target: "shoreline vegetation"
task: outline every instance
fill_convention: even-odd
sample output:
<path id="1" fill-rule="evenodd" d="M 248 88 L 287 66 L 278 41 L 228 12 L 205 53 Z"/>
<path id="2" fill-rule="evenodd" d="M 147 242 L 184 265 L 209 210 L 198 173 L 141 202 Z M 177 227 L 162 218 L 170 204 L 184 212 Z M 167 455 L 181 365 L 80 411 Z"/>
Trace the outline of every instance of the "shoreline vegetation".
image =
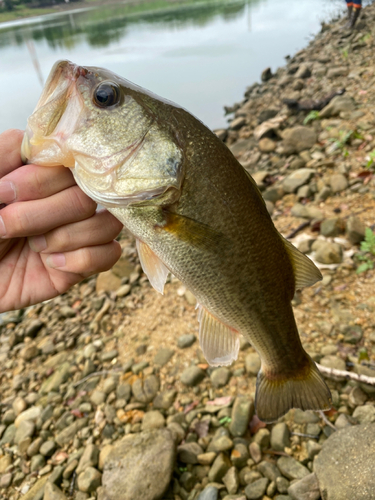
<path id="1" fill-rule="evenodd" d="M 90 9 L 102 6 L 106 6 L 121 5 L 123 13 L 130 15 L 140 14 L 153 11 L 164 11 L 174 7 L 177 5 L 182 6 L 191 7 L 202 3 L 201 0 L 158 0 L 154 1 L 150 0 L 65 0 L 0 0 L 0 28 L 2 23 L 40 16 L 49 14 L 66 13 L 77 10 Z M 218 0 L 205 0 L 206 4 L 218 3 Z"/>

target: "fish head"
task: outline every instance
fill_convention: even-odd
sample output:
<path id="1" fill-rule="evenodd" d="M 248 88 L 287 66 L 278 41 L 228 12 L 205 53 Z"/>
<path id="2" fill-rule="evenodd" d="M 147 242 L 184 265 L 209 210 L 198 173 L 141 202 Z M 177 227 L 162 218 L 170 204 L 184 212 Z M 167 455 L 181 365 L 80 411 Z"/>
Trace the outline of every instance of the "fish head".
<path id="1" fill-rule="evenodd" d="M 105 69 L 79 66 L 67 61 L 58 61 L 52 69 L 33 114 L 29 118 L 22 146 L 22 155 L 25 162 L 46 166 L 63 165 L 71 169 L 78 185 L 95 201 L 107 207 L 127 206 L 134 203 L 151 204 L 170 204 L 178 199 L 184 175 L 183 141 L 174 125 L 173 115 L 178 106 L 160 98 Z"/>

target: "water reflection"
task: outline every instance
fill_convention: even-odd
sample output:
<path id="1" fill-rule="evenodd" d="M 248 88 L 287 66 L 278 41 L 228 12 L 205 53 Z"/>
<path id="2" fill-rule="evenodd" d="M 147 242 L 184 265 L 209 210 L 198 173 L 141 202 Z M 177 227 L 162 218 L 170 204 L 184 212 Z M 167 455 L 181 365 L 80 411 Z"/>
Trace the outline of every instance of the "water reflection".
<path id="1" fill-rule="evenodd" d="M 105 47 L 125 37 L 127 33 L 127 28 L 138 23 L 146 23 L 156 25 L 160 30 L 164 30 L 167 24 L 169 30 L 178 30 L 189 27 L 203 27 L 210 23 L 214 17 L 218 17 L 228 22 L 243 16 L 246 4 L 258 4 L 265 0 L 240 0 L 228 3 L 224 1 L 203 3 L 198 4 L 194 1 L 181 4 L 170 11 L 170 4 L 166 2 L 151 3 L 147 2 L 137 6 L 119 5 L 96 8 L 88 11 L 58 15 L 53 18 L 49 16 L 40 23 L 0 30 L 0 48 L 9 45 L 23 45 L 28 38 L 38 42 L 46 40 L 50 48 L 54 50 L 61 48 L 71 49 L 85 40 L 91 47 Z M 157 6 L 161 10 L 154 10 Z M 168 10 L 164 9 L 168 6 Z"/>

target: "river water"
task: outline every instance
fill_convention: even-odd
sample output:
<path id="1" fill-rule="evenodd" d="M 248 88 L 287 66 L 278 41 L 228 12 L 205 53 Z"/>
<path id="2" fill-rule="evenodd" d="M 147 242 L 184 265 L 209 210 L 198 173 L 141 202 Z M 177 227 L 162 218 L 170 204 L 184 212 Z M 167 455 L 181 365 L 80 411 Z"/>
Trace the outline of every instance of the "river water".
<path id="1" fill-rule="evenodd" d="M 226 125 L 222 106 L 241 100 L 246 87 L 259 79 L 262 70 L 269 65 L 274 70 L 285 63 L 284 57 L 305 46 L 311 36 L 320 30 L 320 22 L 344 10 L 344 0 L 241 0 L 234 1 L 214 0 L 203 2 L 187 0 L 185 4 L 172 5 L 164 0 L 136 5 L 120 4 L 45 16 L 0 25 L 0 133 L 8 128 L 24 128 L 28 117 L 36 105 L 42 86 L 54 62 L 59 59 L 67 59 L 82 65 L 105 67 L 138 84 L 185 107 L 213 129 Z"/>

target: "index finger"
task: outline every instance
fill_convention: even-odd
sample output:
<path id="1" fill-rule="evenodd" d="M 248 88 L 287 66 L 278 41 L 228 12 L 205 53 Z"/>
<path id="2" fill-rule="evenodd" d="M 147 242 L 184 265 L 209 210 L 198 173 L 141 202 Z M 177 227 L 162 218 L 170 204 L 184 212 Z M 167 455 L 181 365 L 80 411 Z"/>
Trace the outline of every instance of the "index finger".
<path id="1" fill-rule="evenodd" d="M 24 132 L 20 130 L 15 129 L 11 129 L 0 134 L 0 179 L 7 174 L 12 171 L 20 167 L 23 163 L 21 157 L 21 145 L 23 138 Z"/>

